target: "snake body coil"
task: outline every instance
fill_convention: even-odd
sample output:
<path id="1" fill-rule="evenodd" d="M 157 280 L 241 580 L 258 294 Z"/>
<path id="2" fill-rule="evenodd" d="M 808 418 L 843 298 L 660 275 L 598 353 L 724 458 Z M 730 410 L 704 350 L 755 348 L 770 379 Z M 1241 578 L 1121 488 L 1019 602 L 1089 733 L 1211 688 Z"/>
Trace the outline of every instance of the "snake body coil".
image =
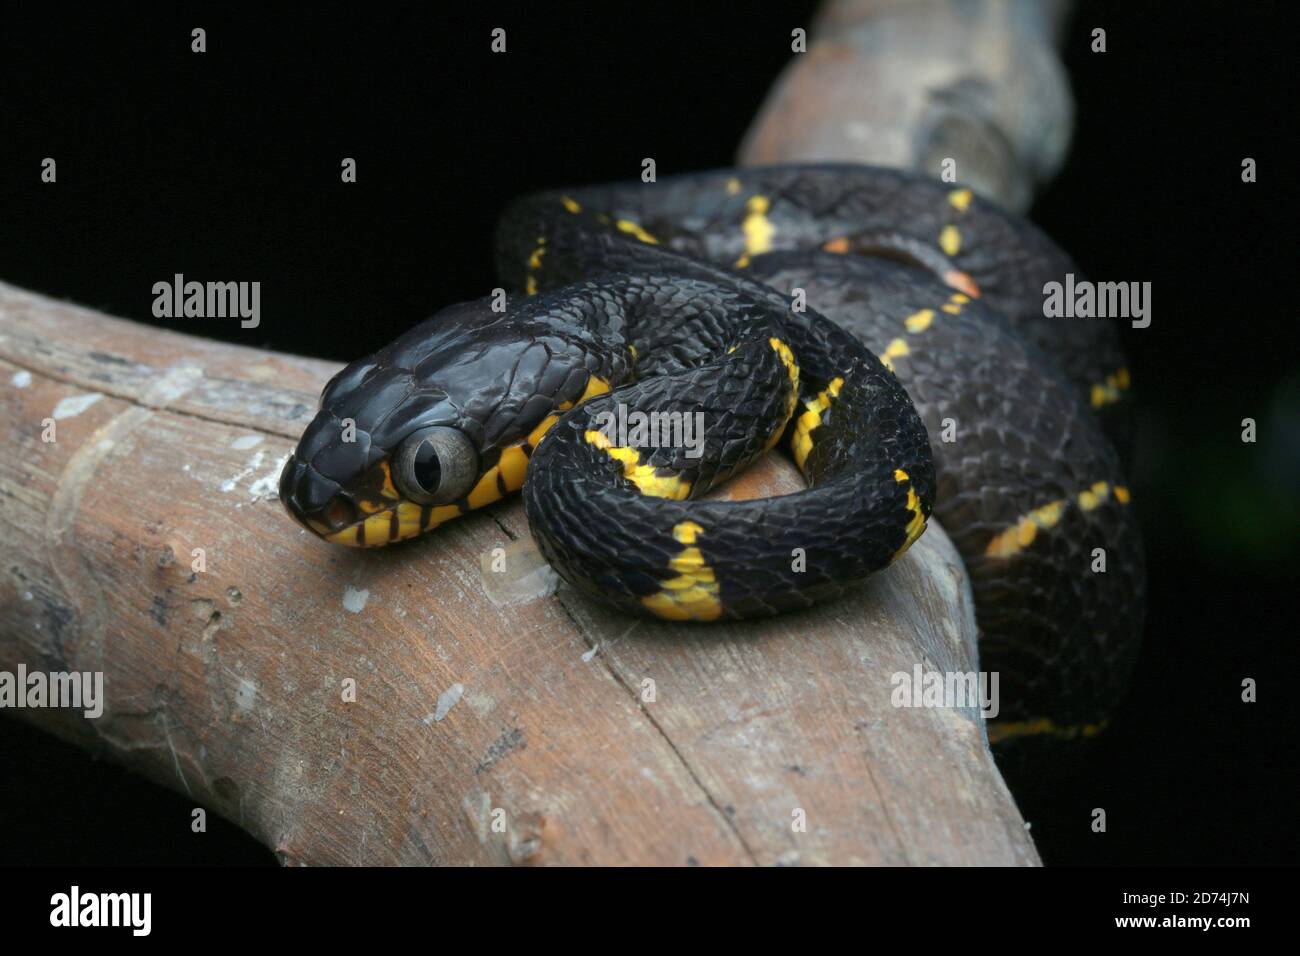
<path id="1" fill-rule="evenodd" d="M 1042 318 L 1042 286 L 1078 269 L 1044 235 L 960 189 L 900 172 L 860 167 L 824 166 L 721 171 L 644 184 L 591 187 L 526 197 L 507 210 L 498 233 L 498 272 L 526 297 L 492 298 L 450 307 L 334 377 L 281 480 L 281 497 L 293 515 L 326 540 L 369 547 L 408 538 L 522 488 L 530 527 L 545 556 L 571 585 L 627 610 L 677 620 L 751 617 L 795 609 L 835 596 L 900 555 L 922 532 L 933 509 L 966 561 L 975 595 L 984 667 L 1001 671 L 1004 718 L 992 726 L 991 739 L 1089 736 L 1100 727 L 1131 666 L 1141 625 L 1143 560 L 1116 445 L 1127 447 L 1128 374 L 1110 326 Z M 810 487 L 794 495 L 746 501 L 698 500 L 778 443 L 789 449 Z M 632 411 L 653 423 L 704 424 L 696 444 L 629 439 L 609 427 Z"/>

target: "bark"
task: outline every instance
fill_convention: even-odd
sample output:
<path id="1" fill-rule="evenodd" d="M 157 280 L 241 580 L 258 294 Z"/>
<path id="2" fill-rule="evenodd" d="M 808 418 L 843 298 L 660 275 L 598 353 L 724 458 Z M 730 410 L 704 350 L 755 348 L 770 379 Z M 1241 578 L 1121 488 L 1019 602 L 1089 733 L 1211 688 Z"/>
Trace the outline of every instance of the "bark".
<path id="1" fill-rule="evenodd" d="M 113 758 L 234 820 L 292 864 L 536 864 L 1037 864 L 1037 854 L 987 748 L 982 722 L 975 710 L 892 707 L 894 672 L 976 670 L 975 623 L 961 561 L 936 522 L 903 559 L 852 597 L 800 615 L 744 625 L 693 626 L 630 620 L 559 586 L 533 546 L 518 501 L 500 503 L 405 545 L 374 551 L 343 549 L 315 540 L 287 517 L 275 496 L 280 466 L 312 412 L 333 363 L 239 347 L 140 326 L 0 284 L 0 422 L 9 452 L 0 463 L 0 671 L 102 671 L 107 701 L 97 720 L 68 709 L 23 709 L 8 713 Z M 794 468 L 775 456 L 728 493 L 752 496 L 799 487 Z M 52 417 L 56 440 L 41 440 Z"/>
<path id="2" fill-rule="evenodd" d="M 944 160 L 953 160 L 955 178 L 1014 211 L 1026 210 L 1036 189 L 1058 171 L 1069 145 L 1073 119 L 1073 97 L 1055 47 L 1072 4 L 1061 0 L 828 0 L 809 31 L 806 53 L 797 53 L 756 117 L 739 151 L 744 165 L 790 162 L 854 162 L 913 169 L 938 177 L 944 173 Z"/>

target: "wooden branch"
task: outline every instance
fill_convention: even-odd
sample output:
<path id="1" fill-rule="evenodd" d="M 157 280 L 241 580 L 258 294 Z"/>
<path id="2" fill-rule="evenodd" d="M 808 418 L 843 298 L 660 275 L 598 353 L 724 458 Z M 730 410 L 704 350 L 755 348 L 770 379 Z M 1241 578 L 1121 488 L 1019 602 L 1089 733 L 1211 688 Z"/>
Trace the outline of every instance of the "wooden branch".
<path id="1" fill-rule="evenodd" d="M 811 30 L 806 53 L 796 54 L 752 124 L 739 152 L 745 165 L 803 161 L 860 162 L 919 170 L 938 177 L 945 159 L 955 159 L 957 179 L 1008 208 L 1024 212 L 1037 186 L 1051 178 L 1063 162 L 1071 135 L 1074 102 L 1055 46 L 1071 4 L 1064 0 L 826 0 Z"/>
<path id="2" fill-rule="evenodd" d="M 275 499 L 279 468 L 312 412 L 332 363 L 236 347 L 139 326 L 0 284 L 0 395 L 7 452 L 0 465 L 3 577 L 0 592 L 0 670 L 103 671 L 107 703 L 98 720 L 67 709 L 18 710 L 17 716 L 118 760 L 240 823 L 288 863 L 457 864 L 1038 863 L 1036 852 L 987 749 L 982 722 L 972 710 L 893 708 L 889 675 L 914 668 L 975 671 L 974 620 L 961 561 L 936 523 L 902 561 L 853 597 L 806 613 L 751 625 L 686 626 L 627 619 L 560 587 L 533 547 L 517 500 L 474 514 L 407 545 L 365 552 L 327 546 L 296 527 Z M 799 487 L 793 468 L 773 458 L 733 493 L 760 494 Z M 491 570 L 496 548 L 505 549 L 506 573 Z M 56 418 L 56 441 L 41 441 L 47 418 Z M 204 549 L 206 571 L 192 570 L 194 549 Z M 356 702 L 343 699 L 347 679 L 356 680 Z"/>

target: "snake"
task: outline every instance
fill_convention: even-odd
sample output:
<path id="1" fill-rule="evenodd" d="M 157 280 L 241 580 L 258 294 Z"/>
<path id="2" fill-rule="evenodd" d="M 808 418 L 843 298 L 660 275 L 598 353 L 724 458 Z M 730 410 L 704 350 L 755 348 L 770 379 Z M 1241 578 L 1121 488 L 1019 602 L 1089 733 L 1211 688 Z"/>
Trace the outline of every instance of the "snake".
<path id="1" fill-rule="evenodd" d="M 375 548 L 410 539 L 521 491 L 531 534 L 548 563 L 573 589 L 630 613 L 683 622 L 745 619 L 798 611 L 845 594 L 904 555 L 935 517 L 966 565 L 978 623 L 981 667 L 1001 674 L 1002 715 L 987 728 L 991 744 L 1090 738 L 1104 730 L 1134 664 L 1143 622 L 1145 560 L 1125 476 L 1132 443 L 1132 383 L 1114 327 L 1105 321 L 1044 318 L 1045 285 L 1081 270 L 1043 231 L 961 186 L 912 172 L 846 163 L 728 169 L 533 193 L 508 204 L 495 236 L 499 288 L 478 300 L 448 306 L 334 376 L 281 475 L 280 498 L 292 517 L 327 543 Z M 795 461 L 807 488 L 767 498 L 723 501 L 709 493 L 778 447 Z"/>

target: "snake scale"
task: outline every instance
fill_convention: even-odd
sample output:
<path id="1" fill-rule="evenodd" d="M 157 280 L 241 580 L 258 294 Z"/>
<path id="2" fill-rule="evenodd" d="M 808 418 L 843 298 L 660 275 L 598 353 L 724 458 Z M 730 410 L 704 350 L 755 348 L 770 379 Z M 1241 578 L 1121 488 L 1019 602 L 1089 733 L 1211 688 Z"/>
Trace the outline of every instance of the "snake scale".
<path id="1" fill-rule="evenodd" d="M 512 203 L 497 228 L 498 273 L 512 292 L 448 307 L 334 377 L 281 478 L 280 497 L 292 515 L 328 542 L 373 547 L 412 537 L 522 489 L 530 528 L 545 557 L 570 585 L 627 611 L 676 620 L 746 618 L 797 610 L 841 594 L 906 551 L 934 514 L 966 562 L 975 599 L 982 667 L 1000 672 L 1003 716 L 989 726 L 991 742 L 1090 737 L 1101 729 L 1132 668 L 1142 626 L 1145 565 L 1123 467 L 1130 441 L 1130 378 L 1113 328 L 1103 321 L 1044 319 L 1043 285 L 1080 270 L 1043 233 L 961 188 L 909 173 L 861 166 L 823 165 L 728 170 L 535 194 Z M 745 501 L 700 500 L 706 493 L 778 445 L 792 455 L 809 486 L 796 494 Z M 697 445 L 628 438 L 610 427 L 630 410 L 662 423 L 703 423 Z"/>

